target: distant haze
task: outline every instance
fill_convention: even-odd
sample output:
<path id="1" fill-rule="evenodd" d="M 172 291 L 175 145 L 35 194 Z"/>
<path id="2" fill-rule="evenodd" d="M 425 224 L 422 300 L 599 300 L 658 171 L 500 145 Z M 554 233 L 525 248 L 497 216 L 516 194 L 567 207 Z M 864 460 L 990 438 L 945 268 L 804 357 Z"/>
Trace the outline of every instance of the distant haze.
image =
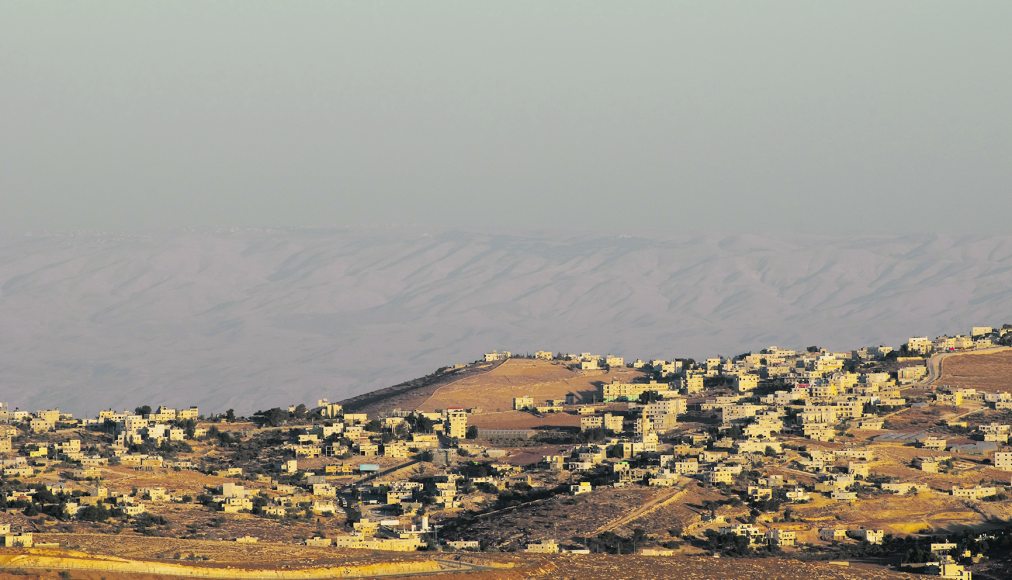
<path id="1" fill-rule="evenodd" d="M 0 3 L 0 400 L 27 407 L 59 406 L 76 411 L 162 403 L 239 411 L 360 393 L 479 356 L 486 349 L 589 351 L 648 357 L 727 355 L 768 345 L 850 347 L 1003 322 L 1012 311 L 1012 243 L 1007 232 L 1012 209 L 1012 1 L 685 2 L 463 1 L 137 2 L 68 3 L 10 0 Z"/>
<path id="2" fill-rule="evenodd" d="M 324 226 L 406 224 L 436 227 L 569 228 L 636 235 L 643 228 L 664 231 L 859 233 L 1002 233 L 1012 212 L 1012 33 L 1012 2 L 997 1 L 696 2 L 438 1 L 416 2 L 44 2 L 7 0 L 0 8 L 0 227 L 20 231 L 108 230 L 141 232 L 193 226 Z"/>
<path id="3" fill-rule="evenodd" d="M 53 406 L 91 414 L 104 407 L 131 408 L 141 404 L 200 405 L 209 412 L 233 407 L 242 412 L 329 397 L 332 401 L 422 375 L 444 365 L 477 359 L 485 350 L 592 352 L 648 358 L 728 356 L 771 345 L 802 348 L 813 343 L 839 350 L 880 343 L 897 345 L 911 335 L 968 332 L 970 325 L 1012 322 L 1012 236 L 932 236 L 671 235 L 663 237 L 539 234 L 512 235 L 395 229 L 194 231 L 154 236 L 80 235 L 0 237 L 0 398 L 26 409 Z"/>

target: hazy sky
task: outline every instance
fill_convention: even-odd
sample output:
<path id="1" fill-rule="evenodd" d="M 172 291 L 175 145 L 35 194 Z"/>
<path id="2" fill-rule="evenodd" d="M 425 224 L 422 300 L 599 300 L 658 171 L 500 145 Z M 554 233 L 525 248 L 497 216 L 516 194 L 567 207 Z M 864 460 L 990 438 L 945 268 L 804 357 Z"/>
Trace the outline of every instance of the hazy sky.
<path id="1" fill-rule="evenodd" d="M 0 2 L 0 227 L 8 229 L 126 229 L 216 225 L 329 225 L 397 223 L 463 227 L 543 227 L 563 223 L 595 230 L 651 228 L 831 231 L 1006 231 L 1012 211 L 1012 1 L 967 1 L 623 2 L 441 2 L 49 2 Z"/>

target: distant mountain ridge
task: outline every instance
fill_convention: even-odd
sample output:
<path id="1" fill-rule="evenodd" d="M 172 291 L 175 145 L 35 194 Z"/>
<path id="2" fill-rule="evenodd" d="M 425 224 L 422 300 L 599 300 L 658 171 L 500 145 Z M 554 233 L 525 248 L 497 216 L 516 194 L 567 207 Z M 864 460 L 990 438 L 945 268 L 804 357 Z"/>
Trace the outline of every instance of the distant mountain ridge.
<path id="1" fill-rule="evenodd" d="M 241 413 L 295 401 L 338 400 L 422 375 L 444 365 L 474 359 L 491 349 L 613 352 L 631 357 L 731 355 L 773 344 L 797 347 L 816 344 L 842 350 L 869 344 L 898 344 L 908 336 L 968 331 L 970 324 L 1004 323 L 1012 312 L 1012 236 L 870 236 L 849 238 L 793 235 L 678 235 L 649 237 L 597 234 L 487 234 L 456 231 L 283 229 L 192 231 L 146 236 L 96 234 L 0 236 L 0 399 L 25 408 L 58 406 L 78 413 L 148 404 L 199 404 L 209 412 L 232 407 Z"/>

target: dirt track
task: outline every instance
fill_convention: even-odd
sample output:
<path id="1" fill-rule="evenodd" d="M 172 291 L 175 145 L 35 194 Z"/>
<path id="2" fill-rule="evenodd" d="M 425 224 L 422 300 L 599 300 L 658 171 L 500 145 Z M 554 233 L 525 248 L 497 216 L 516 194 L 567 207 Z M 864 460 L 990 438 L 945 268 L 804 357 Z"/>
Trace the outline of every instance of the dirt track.
<path id="1" fill-rule="evenodd" d="M 994 347 L 975 351 L 939 353 L 931 356 L 927 362 L 927 369 L 928 373 L 924 380 L 912 386 L 927 386 L 932 385 L 940 379 L 943 375 L 943 363 L 947 358 L 954 357 L 977 355 L 988 355 L 1008 351 L 1012 351 L 1011 347 Z"/>
<path id="2" fill-rule="evenodd" d="M 990 349 L 961 353 L 947 353 L 939 357 L 936 384 L 944 384 L 952 386 L 971 388 L 986 392 L 993 392 L 1012 389 L 1012 347 L 997 347 Z"/>
<path id="3" fill-rule="evenodd" d="M 679 488 L 671 488 L 668 493 L 662 495 L 654 498 L 626 514 L 601 526 L 594 531 L 592 535 L 596 536 L 617 529 L 649 515 L 659 509 L 670 504 L 684 495 L 686 490 L 683 486 Z"/>

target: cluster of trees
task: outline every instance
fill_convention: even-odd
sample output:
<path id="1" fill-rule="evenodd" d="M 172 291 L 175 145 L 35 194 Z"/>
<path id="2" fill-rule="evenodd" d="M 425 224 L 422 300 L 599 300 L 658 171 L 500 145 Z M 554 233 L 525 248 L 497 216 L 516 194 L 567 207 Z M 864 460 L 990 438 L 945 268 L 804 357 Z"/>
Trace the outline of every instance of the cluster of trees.
<path id="1" fill-rule="evenodd" d="M 730 534 L 723 534 L 713 530 L 708 530 L 705 532 L 706 540 L 705 546 L 710 549 L 721 554 L 733 556 L 743 556 L 752 555 L 753 551 L 749 544 L 749 540 L 747 537 Z"/>
<path id="2" fill-rule="evenodd" d="M 459 474 L 469 479 L 481 477 L 485 477 L 495 474 L 494 470 L 489 463 L 472 461 L 467 463 L 463 463 L 458 466 Z"/>
<path id="3" fill-rule="evenodd" d="M 779 512 L 785 498 L 781 497 L 779 494 L 775 494 L 774 496 L 768 499 L 750 502 L 751 509 L 749 514 L 756 518 L 763 513 Z"/>
<path id="4" fill-rule="evenodd" d="M 264 472 L 264 465 L 275 465 L 279 463 L 283 453 L 282 448 L 285 443 L 295 439 L 294 434 L 279 432 L 263 432 L 245 441 L 235 437 L 231 446 L 234 452 L 231 464 L 243 467 L 244 471 L 251 473 Z"/>
<path id="5" fill-rule="evenodd" d="M 42 484 L 33 484 L 26 488 L 35 492 L 27 499 L 22 499 L 11 501 L 7 501 L 7 494 L 16 489 L 25 489 L 20 483 L 10 482 L 10 485 L 0 488 L 0 510 L 15 509 L 21 509 L 24 516 L 33 517 L 41 515 L 59 520 L 68 520 L 65 510 L 67 503 L 74 500 L 82 494 L 79 490 L 72 493 L 51 491 Z M 93 506 L 84 506 L 79 509 L 75 517 L 78 521 L 97 522 L 103 522 L 114 516 L 114 511 L 101 502 Z"/>
<path id="6" fill-rule="evenodd" d="M 261 410 L 256 411 L 250 419 L 259 427 L 269 426 L 272 427 L 278 427 L 293 422 L 305 422 L 309 416 L 309 411 L 305 404 L 299 404 L 292 412 L 278 407 L 272 408 L 265 411 Z"/>
<path id="7" fill-rule="evenodd" d="M 413 413 L 404 418 L 407 424 L 408 424 L 413 432 L 426 433 L 432 433 L 436 421 L 419 414 Z"/>
<path id="8" fill-rule="evenodd" d="M 502 492 L 497 498 L 490 511 L 493 511 L 551 497 L 563 491 L 561 487 L 552 489 L 544 488 L 533 489 L 528 486 L 517 486 L 509 490 Z"/>
<path id="9" fill-rule="evenodd" d="M 221 431 L 215 425 L 209 428 L 207 433 L 208 439 L 221 445 L 228 446 L 237 444 L 241 441 L 241 437 L 237 434 L 233 434 L 227 431 Z"/>
<path id="10" fill-rule="evenodd" d="M 192 447 L 184 441 L 175 441 L 163 440 L 160 444 L 148 439 L 139 444 L 131 444 L 129 450 L 134 453 L 152 454 L 157 453 L 169 458 L 173 458 L 179 453 L 188 453 L 192 452 Z"/>
<path id="11" fill-rule="evenodd" d="M 78 520 L 82 521 L 99 522 L 103 522 L 112 517 L 112 511 L 106 508 L 104 504 L 100 503 L 93 506 L 85 506 L 79 509 L 77 516 Z"/>
<path id="12" fill-rule="evenodd" d="M 537 431 L 533 439 L 536 443 L 551 444 L 577 444 L 582 442 L 582 433 L 575 429 L 562 427 L 560 428 L 544 429 Z"/>
<path id="13" fill-rule="evenodd" d="M 158 529 L 166 527 L 169 523 L 167 519 L 162 516 L 144 513 L 134 518 L 133 522 L 135 531 L 143 535 L 157 535 Z"/>

